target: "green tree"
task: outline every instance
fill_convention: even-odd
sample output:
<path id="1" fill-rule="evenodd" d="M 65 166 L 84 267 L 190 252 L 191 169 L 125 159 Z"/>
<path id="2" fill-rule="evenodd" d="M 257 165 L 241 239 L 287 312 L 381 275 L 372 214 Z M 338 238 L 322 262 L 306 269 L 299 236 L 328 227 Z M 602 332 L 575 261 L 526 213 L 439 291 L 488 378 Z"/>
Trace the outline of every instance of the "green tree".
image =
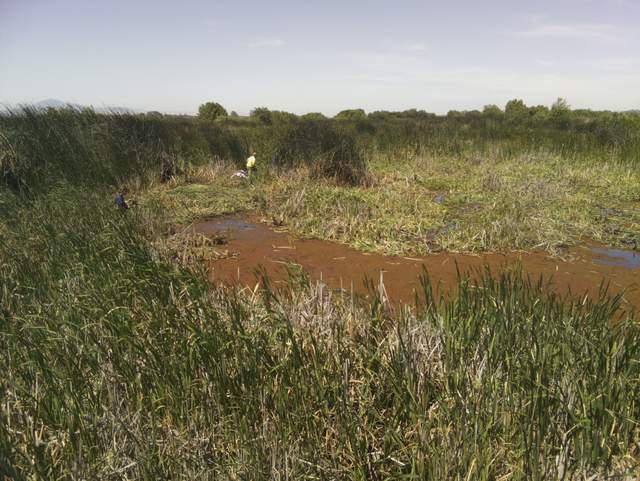
<path id="1" fill-rule="evenodd" d="M 272 113 L 268 108 L 264 107 L 257 107 L 250 112 L 250 117 L 255 120 L 265 125 L 271 125 L 273 122 L 273 117 Z"/>
<path id="2" fill-rule="evenodd" d="M 555 117 L 559 117 L 568 115 L 571 111 L 571 107 L 564 98 L 558 98 L 552 105 L 550 110 L 552 118 Z"/>
<path id="3" fill-rule="evenodd" d="M 396 117 L 395 113 L 387 111 L 381 110 L 383 111 L 375 111 L 368 114 L 368 119 L 387 120 Z"/>
<path id="4" fill-rule="evenodd" d="M 549 107 L 542 105 L 529 107 L 529 113 L 532 118 L 537 121 L 543 121 L 549 118 Z"/>
<path id="5" fill-rule="evenodd" d="M 199 106 L 198 113 L 199 118 L 203 120 L 210 121 L 214 121 L 219 118 L 227 116 L 227 111 L 223 106 L 216 102 L 207 102 Z"/>
<path id="6" fill-rule="evenodd" d="M 338 113 L 334 118 L 338 120 L 362 120 L 366 119 L 366 112 L 362 109 L 347 109 Z"/>
<path id="7" fill-rule="evenodd" d="M 286 123 L 295 122 L 299 117 L 295 114 L 290 112 L 274 110 L 275 111 L 271 111 L 273 123 Z"/>
<path id="8" fill-rule="evenodd" d="M 550 111 L 550 118 L 558 127 L 565 128 L 569 127 L 571 120 L 571 110 L 570 106 L 564 98 L 558 98 L 552 105 Z"/>
<path id="9" fill-rule="evenodd" d="M 497 118 L 502 116 L 504 113 L 500 107 L 494 104 L 488 104 L 490 105 L 485 105 L 483 109 L 483 114 L 489 117 Z"/>
<path id="10" fill-rule="evenodd" d="M 150 111 L 145 114 L 147 118 L 158 119 L 162 119 L 164 116 L 161 112 L 157 111 Z"/>
<path id="11" fill-rule="evenodd" d="M 326 120 L 327 118 L 326 116 L 321 113 L 317 112 L 311 112 L 305 114 L 300 117 L 301 120 L 315 120 L 313 121 L 322 120 Z"/>
<path id="12" fill-rule="evenodd" d="M 436 115 L 432 113 L 427 112 L 424 110 L 418 110 L 414 108 L 399 112 L 399 116 L 403 118 L 426 119 L 436 117 Z"/>
<path id="13" fill-rule="evenodd" d="M 508 101 L 505 107 L 505 115 L 511 120 L 521 120 L 526 119 L 529 115 L 529 111 L 525 103 L 520 99 L 514 99 L 509 101 Z"/>

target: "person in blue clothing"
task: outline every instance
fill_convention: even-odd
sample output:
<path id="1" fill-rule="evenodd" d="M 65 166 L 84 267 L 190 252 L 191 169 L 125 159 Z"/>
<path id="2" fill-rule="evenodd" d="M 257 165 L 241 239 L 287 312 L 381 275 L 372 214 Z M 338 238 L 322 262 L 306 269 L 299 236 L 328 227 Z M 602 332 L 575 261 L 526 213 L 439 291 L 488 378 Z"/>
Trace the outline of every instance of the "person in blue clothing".
<path id="1" fill-rule="evenodd" d="M 126 203 L 125 195 L 128 191 L 125 189 L 123 189 L 117 193 L 115 199 L 115 203 L 118 208 L 124 210 L 129 209 L 129 206 L 127 202 Z"/>

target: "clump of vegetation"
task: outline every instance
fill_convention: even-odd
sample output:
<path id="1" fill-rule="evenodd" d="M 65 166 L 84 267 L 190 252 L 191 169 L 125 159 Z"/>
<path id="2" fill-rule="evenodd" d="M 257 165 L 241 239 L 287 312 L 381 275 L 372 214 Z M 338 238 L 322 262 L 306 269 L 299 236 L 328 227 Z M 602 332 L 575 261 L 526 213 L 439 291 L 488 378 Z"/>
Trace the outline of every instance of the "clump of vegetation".
<path id="1" fill-rule="evenodd" d="M 278 167 L 299 167 L 303 165 L 307 166 L 310 170 L 312 178 L 331 179 L 341 184 L 348 185 L 365 185 L 370 182 L 370 176 L 360 148 L 354 135 L 335 126 L 325 121 L 301 121 L 286 131 L 274 156 L 274 165 Z"/>
<path id="2" fill-rule="evenodd" d="M 200 105 L 198 111 L 198 116 L 201 120 L 210 121 L 214 121 L 220 118 L 227 117 L 228 114 L 226 109 L 220 104 L 216 102 L 207 102 Z"/>
<path id="3" fill-rule="evenodd" d="M 250 118 L 262 125 L 268 125 L 288 123 L 295 122 L 297 119 L 297 115 L 283 111 L 271 110 L 265 107 L 257 107 L 251 111 Z"/>
<path id="4" fill-rule="evenodd" d="M 364 120 L 367 116 L 363 109 L 347 109 L 340 112 L 333 117 L 337 120 Z"/>

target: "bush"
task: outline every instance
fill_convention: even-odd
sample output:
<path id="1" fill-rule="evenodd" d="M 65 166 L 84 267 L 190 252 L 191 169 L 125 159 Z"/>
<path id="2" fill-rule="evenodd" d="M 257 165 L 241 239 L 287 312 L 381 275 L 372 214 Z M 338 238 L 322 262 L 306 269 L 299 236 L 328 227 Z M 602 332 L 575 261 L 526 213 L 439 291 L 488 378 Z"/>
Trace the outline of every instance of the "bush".
<path id="1" fill-rule="evenodd" d="M 366 118 L 366 112 L 362 109 L 348 109 L 340 112 L 334 117 L 337 120 L 362 120 Z"/>
<path id="2" fill-rule="evenodd" d="M 281 167 L 291 167 L 303 164 L 310 167 L 312 175 L 317 178 L 329 178 L 341 184 L 352 185 L 367 185 L 371 180 L 355 136 L 327 121 L 301 121 L 290 128 L 282 138 L 280 145 L 274 158 L 274 165 Z"/>
<path id="3" fill-rule="evenodd" d="M 226 110 L 221 104 L 214 102 L 207 102 L 207 103 L 200 105 L 198 112 L 199 118 L 206 121 L 214 121 L 219 118 L 225 117 L 228 115 Z"/>

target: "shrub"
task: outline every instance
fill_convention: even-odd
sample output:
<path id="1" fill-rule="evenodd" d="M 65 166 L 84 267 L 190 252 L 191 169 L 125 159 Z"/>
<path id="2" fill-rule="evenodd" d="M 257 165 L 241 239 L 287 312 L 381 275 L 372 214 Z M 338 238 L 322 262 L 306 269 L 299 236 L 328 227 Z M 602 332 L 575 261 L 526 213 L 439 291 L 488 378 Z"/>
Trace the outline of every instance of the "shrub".
<path id="1" fill-rule="evenodd" d="M 337 120 L 362 120 L 366 118 L 366 112 L 362 109 L 348 109 L 340 112 L 334 117 Z"/>
<path id="2" fill-rule="evenodd" d="M 332 123 L 327 121 L 301 121 L 290 128 L 282 138 L 280 145 L 274 157 L 274 165 L 284 167 L 290 167 L 303 164 L 309 166 L 314 177 L 321 178 L 330 178 L 341 184 L 354 185 L 364 185 L 370 182 L 370 177 L 355 136 L 344 129 L 340 129 Z"/>
<path id="3" fill-rule="evenodd" d="M 327 118 L 324 114 L 317 112 L 313 112 L 302 115 L 300 118 L 302 120 L 316 120 L 314 121 L 322 120 L 326 120 Z"/>
<path id="4" fill-rule="evenodd" d="M 221 104 L 214 102 L 208 102 L 203 104 L 199 106 L 198 114 L 199 118 L 206 121 L 214 121 L 219 118 L 225 117 L 228 115 L 226 110 Z"/>

